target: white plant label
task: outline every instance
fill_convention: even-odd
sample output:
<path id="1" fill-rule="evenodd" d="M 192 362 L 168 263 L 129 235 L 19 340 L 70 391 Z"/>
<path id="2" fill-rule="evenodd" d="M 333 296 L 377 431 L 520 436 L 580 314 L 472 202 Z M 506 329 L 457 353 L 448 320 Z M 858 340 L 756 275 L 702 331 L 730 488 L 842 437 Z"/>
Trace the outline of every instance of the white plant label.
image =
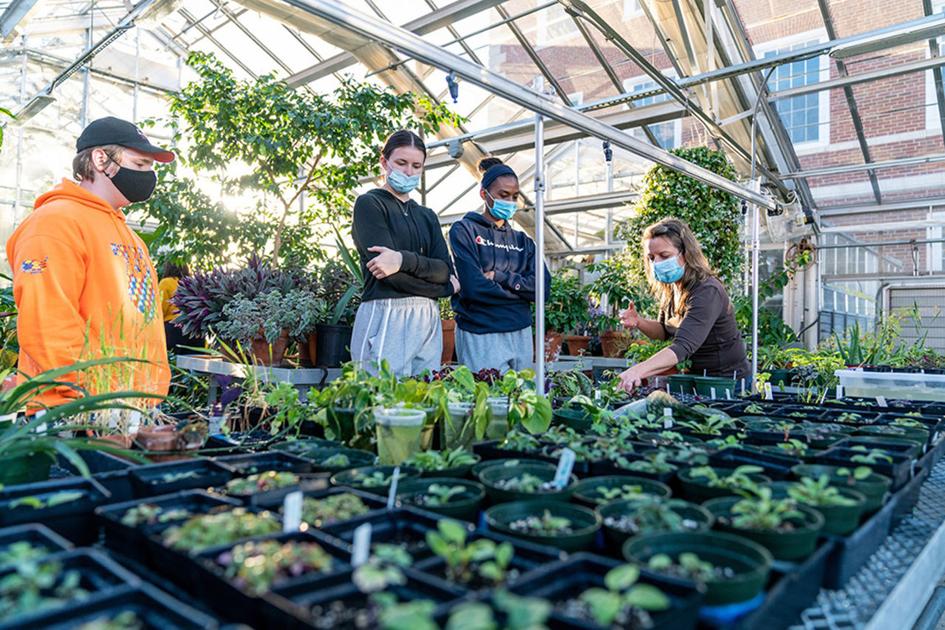
<path id="1" fill-rule="evenodd" d="M 764 385 L 764 394 L 765 400 L 774 400 L 773 391 L 771 385 L 768 381 Z"/>
<path id="2" fill-rule="evenodd" d="M 285 496 L 283 502 L 283 533 L 291 533 L 299 531 L 302 519 L 302 512 L 303 496 L 301 491 L 294 491 Z"/>
<path id="3" fill-rule="evenodd" d="M 884 396 L 876 396 L 876 401 L 878 406 L 882 408 L 887 408 L 888 404 Z"/>
<path id="4" fill-rule="evenodd" d="M 673 417 L 671 408 L 666 407 L 663 411 L 663 426 L 664 430 L 672 429 L 674 425 Z"/>
<path id="5" fill-rule="evenodd" d="M 843 397 L 843 386 L 838 384 L 836 387 L 836 399 L 840 401 Z"/>
<path id="6" fill-rule="evenodd" d="M 394 508 L 397 492 L 399 480 L 400 472 L 399 466 L 394 468 L 391 484 L 388 495 L 387 504 L 387 509 L 390 510 Z"/>
<path id="7" fill-rule="evenodd" d="M 213 415 L 209 417 L 208 424 L 208 430 L 210 434 L 217 434 L 221 433 L 225 417 L 224 415 Z"/>
<path id="8" fill-rule="evenodd" d="M 33 430 L 36 433 L 45 433 L 48 428 L 46 423 L 41 423 L 35 426 Z M 35 413 L 35 418 L 38 419 L 46 414 L 46 410 L 40 410 Z"/>
<path id="9" fill-rule="evenodd" d="M 556 488 L 560 490 L 566 487 L 570 478 L 576 460 L 576 456 L 574 451 L 568 448 L 563 448 L 557 467 L 553 483 Z"/>
<path id="10" fill-rule="evenodd" d="M 725 390 L 726 400 L 731 400 L 731 390 L 727 388 Z"/>
<path id="11" fill-rule="evenodd" d="M 369 523 L 365 523 L 354 530 L 351 565 L 356 568 L 366 563 L 369 557 L 372 533 L 372 525 Z"/>
<path id="12" fill-rule="evenodd" d="M 713 400 L 717 399 L 717 393 L 715 387 L 710 387 L 710 396 Z"/>

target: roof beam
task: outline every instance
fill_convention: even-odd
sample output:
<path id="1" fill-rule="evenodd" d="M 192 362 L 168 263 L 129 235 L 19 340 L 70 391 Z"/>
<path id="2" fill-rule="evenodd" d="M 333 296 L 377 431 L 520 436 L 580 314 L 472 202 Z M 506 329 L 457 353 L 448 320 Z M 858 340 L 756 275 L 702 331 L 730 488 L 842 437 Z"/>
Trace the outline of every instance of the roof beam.
<path id="1" fill-rule="evenodd" d="M 554 76 L 515 22 L 509 19 L 511 15 L 501 6 L 495 6 L 502 19 L 507 21 L 507 26 L 521 46 L 547 82 L 551 85 L 564 104 L 570 106 L 572 105 L 567 92 Z"/>
<path id="2" fill-rule="evenodd" d="M 881 205 L 867 205 L 847 206 L 829 207 L 818 210 L 818 214 L 822 217 L 844 216 L 879 212 L 913 210 L 920 209 L 925 210 L 940 207 L 945 207 L 945 198 L 926 198 L 894 202 L 886 202 Z"/>
<path id="3" fill-rule="evenodd" d="M 546 98 L 542 95 L 498 74 L 428 42 L 406 30 L 353 9 L 347 5 L 328 0 L 283 0 L 283 3 L 372 41 L 380 41 L 423 63 L 437 67 L 445 71 L 453 71 L 465 80 L 550 119 L 572 127 L 590 136 L 608 140 L 615 146 L 692 177 L 697 180 L 764 208 L 775 209 L 776 205 L 773 200 L 753 190 L 661 149 L 648 144 L 594 118 Z"/>
<path id="4" fill-rule="evenodd" d="M 506 0 L 459 0 L 403 25 L 405 29 L 420 35 L 427 34 L 477 13 L 502 4 Z M 357 57 L 350 52 L 344 52 L 329 58 L 324 61 L 291 75 L 286 81 L 290 86 L 295 87 L 309 83 L 342 70 L 358 63 Z"/>
<path id="5" fill-rule="evenodd" d="M 16 34 L 15 30 L 18 25 L 28 19 L 28 16 L 37 4 L 37 0 L 13 0 L 5 9 L 0 17 L 0 39 L 7 42 L 11 41 Z"/>
<path id="6" fill-rule="evenodd" d="M 945 154 L 932 155 L 895 159 L 865 164 L 842 165 L 794 172 L 783 175 L 784 179 L 796 179 L 857 172 L 865 170 L 878 170 L 882 169 L 945 162 Z"/>

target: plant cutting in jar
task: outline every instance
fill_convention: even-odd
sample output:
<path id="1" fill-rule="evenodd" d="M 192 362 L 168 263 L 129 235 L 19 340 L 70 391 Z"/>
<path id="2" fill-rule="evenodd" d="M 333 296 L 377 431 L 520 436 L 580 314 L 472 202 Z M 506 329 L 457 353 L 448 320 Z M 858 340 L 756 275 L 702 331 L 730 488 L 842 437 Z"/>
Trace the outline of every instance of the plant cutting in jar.
<path id="1" fill-rule="evenodd" d="M 856 501 L 841 494 L 837 488 L 829 485 L 829 478 L 825 475 L 821 475 L 817 481 L 806 477 L 802 478 L 798 483 L 792 484 L 788 487 L 788 496 L 798 502 L 815 507 L 820 506 L 835 506 L 850 507 L 856 505 Z"/>
<path id="2" fill-rule="evenodd" d="M 88 598 L 91 594 L 81 586 L 81 573 L 76 570 L 63 571 L 62 565 L 57 561 L 41 562 L 29 561 L 16 566 L 13 572 L 5 576 L 0 582 L 0 622 L 15 616 L 35 612 L 49 608 L 62 606 L 74 601 Z"/>
<path id="3" fill-rule="evenodd" d="M 327 573 L 332 569 L 334 562 L 331 556 L 319 545 L 313 542 L 298 542 L 256 541 L 237 545 L 217 557 L 216 561 L 224 570 L 224 575 L 239 587 L 255 594 L 267 592 L 276 583 L 314 572 Z"/>
<path id="4" fill-rule="evenodd" d="M 281 523 L 276 520 L 267 512 L 257 514 L 249 512 L 243 508 L 236 508 L 231 511 L 194 516 L 178 526 L 172 526 L 163 533 L 162 540 L 164 544 L 174 549 L 183 550 L 193 554 L 214 546 L 237 542 L 241 540 L 274 533 L 281 531 Z"/>
<path id="5" fill-rule="evenodd" d="M 736 468 L 728 475 L 719 475 L 715 469 L 708 466 L 697 467 L 690 470 L 689 475 L 691 479 L 700 481 L 709 487 L 736 491 L 752 488 L 756 485 L 750 476 L 763 473 L 764 469 L 758 466 L 750 465 L 743 465 Z"/>
<path id="6" fill-rule="evenodd" d="M 679 554 L 675 561 L 669 554 L 657 554 L 651 557 L 646 565 L 648 569 L 665 575 L 694 581 L 703 584 L 710 581 L 720 581 L 734 578 L 737 574 L 733 568 L 728 566 L 717 566 L 699 557 L 696 553 L 684 552 Z"/>
<path id="7" fill-rule="evenodd" d="M 604 576 L 604 588 L 594 587 L 585 591 L 578 597 L 578 601 L 585 606 L 590 617 L 598 624 L 605 627 L 652 627 L 653 623 L 649 613 L 663 611 L 670 608 L 671 602 L 668 596 L 655 586 L 639 582 L 640 570 L 635 565 L 626 564 L 613 568 Z M 581 617 L 589 616 L 584 613 Z"/>
<path id="8" fill-rule="evenodd" d="M 296 473 L 269 470 L 265 472 L 250 475 L 244 478 L 231 479 L 225 486 L 227 493 L 238 495 L 248 495 L 270 491 L 299 484 L 300 478 Z"/>
<path id="9" fill-rule="evenodd" d="M 510 564 L 514 555 L 514 548 L 509 542 L 497 543 L 484 537 L 467 543 L 467 529 L 457 522 L 447 519 L 441 519 L 437 525 L 437 529 L 428 531 L 426 535 L 426 541 L 432 551 L 446 562 L 446 576 L 449 581 L 467 585 L 477 580 L 486 585 L 495 586 L 504 583 L 510 570 Z"/>
<path id="10" fill-rule="evenodd" d="M 569 534 L 573 533 L 572 523 L 569 518 L 552 515 L 549 510 L 544 510 L 541 516 L 533 515 L 511 521 L 508 525 L 511 530 L 527 535 L 538 536 L 554 536 L 562 534 Z"/>
<path id="11" fill-rule="evenodd" d="M 318 529 L 331 524 L 348 520 L 367 513 L 370 509 L 359 496 L 349 493 L 337 493 L 318 499 L 307 497 L 303 498 L 302 513 L 302 520 Z"/>
<path id="12" fill-rule="evenodd" d="M 535 391 L 534 386 L 535 373 L 527 369 L 519 372 L 508 371 L 491 387 L 491 395 L 505 397 L 509 400 L 508 418 L 509 428 L 521 426 L 531 434 L 541 434 L 548 430 L 552 417 L 551 403 L 549 399 Z"/>
<path id="13" fill-rule="evenodd" d="M 422 471 L 441 471 L 475 465 L 480 460 L 466 449 L 460 447 L 450 451 L 425 451 L 416 453 L 406 460 L 403 464 Z"/>

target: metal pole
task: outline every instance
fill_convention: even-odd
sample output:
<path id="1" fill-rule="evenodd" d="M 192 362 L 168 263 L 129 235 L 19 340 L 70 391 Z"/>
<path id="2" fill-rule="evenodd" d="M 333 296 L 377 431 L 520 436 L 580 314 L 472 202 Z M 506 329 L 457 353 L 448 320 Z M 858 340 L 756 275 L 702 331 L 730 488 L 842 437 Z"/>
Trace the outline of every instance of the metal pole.
<path id="1" fill-rule="evenodd" d="M 543 117 L 539 112 L 535 118 L 535 147 L 534 192 L 536 249 L 536 309 L 535 341 L 536 353 L 536 391 L 545 394 L 545 321 L 544 317 L 545 303 L 544 230 L 544 154 Z M 536 81 L 536 91 L 541 93 L 543 81 L 540 76 Z"/>
<path id="2" fill-rule="evenodd" d="M 358 34 L 372 41 L 381 42 L 422 62 L 445 71 L 452 71 L 467 81 L 516 104 L 568 125 L 591 136 L 610 140 L 613 145 L 677 171 L 684 173 L 704 183 L 766 208 L 775 209 L 775 203 L 766 197 L 721 176 L 621 131 L 594 118 L 556 102 L 544 99 L 538 94 L 501 75 L 461 57 L 429 42 L 404 29 L 351 8 L 347 5 L 329 0 L 282 0 L 288 5 Z"/>
<path id="3" fill-rule="evenodd" d="M 753 392 L 757 393 L 758 354 L 759 344 L 758 338 L 759 318 L 759 289 L 760 237 L 760 207 L 756 204 L 751 204 L 752 214 L 752 231 L 751 235 L 752 249 L 751 263 L 752 291 L 752 361 L 751 368 L 752 374 Z M 760 180 L 754 180 L 755 191 L 760 191 Z"/>

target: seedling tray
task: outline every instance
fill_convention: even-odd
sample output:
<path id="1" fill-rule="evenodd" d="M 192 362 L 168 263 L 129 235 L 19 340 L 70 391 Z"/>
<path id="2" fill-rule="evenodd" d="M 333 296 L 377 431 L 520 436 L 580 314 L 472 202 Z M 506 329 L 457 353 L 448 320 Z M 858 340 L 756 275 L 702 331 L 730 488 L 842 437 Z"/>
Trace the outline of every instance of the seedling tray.
<path id="1" fill-rule="evenodd" d="M 386 499 L 379 497 L 379 495 L 351 488 L 341 487 L 331 487 L 326 489 L 312 490 L 302 490 L 303 498 L 323 499 L 330 496 L 344 494 L 350 494 L 358 497 L 369 508 L 369 512 L 355 518 L 360 518 L 377 515 L 379 511 L 386 511 Z M 261 509 L 268 510 L 275 513 L 281 513 L 284 498 L 267 497 L 257 501 L 256 506 Z M 325 524 L 322 524 L 321 529 L 331 526 L 341 526 L 352 519 Z M 310 523 L 309 527 L 315 527 L 314 523 Z"/>
<path id="2" fill-rule="evenodd" d="M 892 481 L 892 488 L 894 492 L 903 487 L 912 477 L 914 460 L 889 452 L 889 456 L 894 460 L 891 462 L 883 461 L 867 465 L 877 473 L 889 477 Z M 848 467 L 855 467 L 860 465 L 851 459 L 861 453 L 844 447 L 833 447 L 815 459 L 817 463 Z"/>
<path id="3" fill-rule="evenodd" d="M 35 522 L 41 522 L 77 545 L 91 544 L 96 538 L 93 515 L 94 508 L 106 502 L 110 497 L 110 493 L 92 478 L 69 478 L 14 486 L 0 490 L 0 525 L 6 526 Z M 79 493 L 75 499 L 58 503 L 56 501 L 71 496 L 59 493 Z"/>
<path id="4" fill-rule="evenodd" d="M 787 479 L 791 477 L 791 468 L 799 463 L 804 463 L 799 458 L 743 448 L 727 448 L 711 454 L 709 460 L 711 466 L 733 468 L 744 465 L 755 465 L 764 469 L 763 474 L 775 480 Z"/>
<path id="5" fill-rule="evenodd" d="M 231 469 L 217 462 L 207 459 L 202 458 L 193 460 L 177 461 L 136 468 L 129 473 L 136 496 L 145 497 L 161 495 L 197 488 L 207 488 L 224 484 L 234 475 Z M 178 478 L 165 481 L 169 476 Z"/>
<path id="6" fill-rule="evenodd" d="M 437 517 L 406 507 L 380 513 L 370 513 L 349 521 L 324 528 L 323 532 L 335 538 L 341 549 L 349 554 L 351 554 L 354 532 L 357 528 L 365 523 L 372 523 L 372 544 L 380 543 L 391 544 L 404 544 L 415 562 L 431 557 L 432 553 L 425 541 L 426 532 L 437 527 Z M 466 524 L 467 528 L 470 533 L 474 530 L 472 524 Z"/>
<path id="7" fill-rule="evenodd" d="M 68 541 L 41 524 L 32 523 L 7 528 L 0 530 L 0 553 L 4 552 L 11 544 L 25 542 L 34 547 L 46 549 L 49 555 L 73 549 Z"/>
<path id="8" fill-rule="evenodd" d="M 116 593 L 83 601 L 79 606 L 70 606 L 37 616 L 30 623 L 15 623 L 8 627 L 12 629 L 30 630 L 39 627 L 49 630 L 68 630 L 94 622 L 112 619 L 118 614 L 128 611 L 133 612 L 144 630 L 163 630 L 170 628 L 185 630 L 214 630 L 219 627 L 215 619 L 192 608 L 147 584 L 143 584 L 133 590 Z"/>
<path id="9" fill-rule="evenodd" d="M 556 606 L 578 597 L 586 590 L 593 587 L 603 587 L 605 574 L 623 563 L 589 553 L 577 553 L 562 561 L 546 565 L 531 572 L 518 581 L 509 590 L 519 595 L 544 598 L 552 603 L 562 618 L 576 628 L 599 628 L 597 624 L 564 616 Z M 695 628 L 702 599 L 701 591 L 691 582 L 658 575 L 643 569 L 638 582 L 655 585 L 670 597 L 672 604 L 669 610 L 653 614 L 654 627 L 678 630 Z"/>
<path id="10" fill-rule="evenodd" d="M 217 462 L 231 469 L 234 476 L 240 477 L 270 471 L 301 473 L 311 473 L 313 464 L 308 460 L 283 451 L 270 451 L 268 452 L 231 455 L 216 458 Z"/>

